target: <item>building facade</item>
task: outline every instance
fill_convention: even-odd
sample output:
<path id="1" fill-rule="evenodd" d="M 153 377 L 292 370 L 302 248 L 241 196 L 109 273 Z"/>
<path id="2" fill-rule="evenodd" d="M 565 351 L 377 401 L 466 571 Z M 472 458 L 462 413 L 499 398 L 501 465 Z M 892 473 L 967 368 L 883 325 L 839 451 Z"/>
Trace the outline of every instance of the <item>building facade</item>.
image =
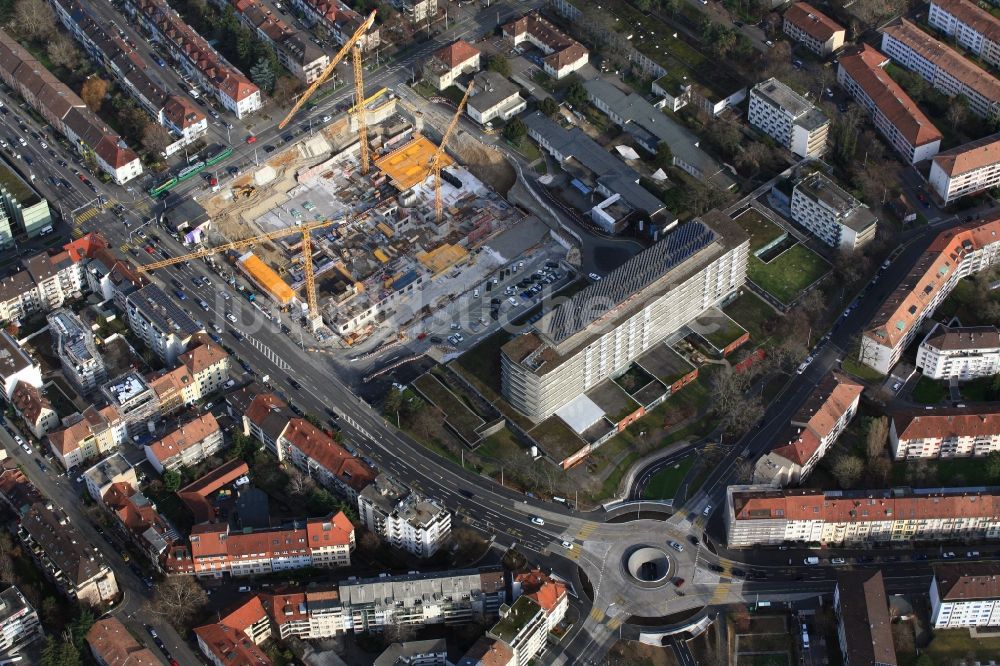
<path id="1" fill-rule="evenodd" d="M 405 551 L 417 557 L 426 558 L 433 556 L 441 547 L 448 543 L 451 531 L 451 513 L 433 500 L 422 498 L 390 479 L 383 473 L 358 494 L 358 509 L 361 522 L 371 532 L 386 540 L 391 546 Z"/>
<path id="2" fill-rule="evenodd" d="M 1000 626 L 1000 568 L 995 562 L 970 562 L 959 564 L 938 564 L 933 567 L 933 576 L 929 589 L 931 608 L 931 624 L 936 629 L 947 629 Z"/>
<path id="3" fill-rule="evenodd" d="M 519 598 L 511 605 L 503 605 L 500 610 L 500 620 L 489 630 L 487 635 L 505 644 L 511 651 L 513 658 L 511 662 L 517 666 L 526 666 L 533 661 L 545 646 L 548 633 L 545 613 L 536 601 L 526 595 Z"/>
<path id="4" fill-rule="evenodd" d="M 84 395 L 91 393 L 107 380 L 107 371 L 103 359 L 97 350 L 92 333 L 74 313 L 66 309 L 58 309 L 47 316 L 56 356 L 60 359 L 63 374 L 73 385 L 78 392 Z"/>
<path id="5" fill-rule="evenodd" d="M 13 246 L 15 236 L 27 235 L 28 239 L 38 237 L 44 229 L 51 228 L 52 218 L 47 200 L 41 196 L 13 170 L 5 164 L 0 164 L 0 247 L 8 248 Z"/>
<path id="6" fill-rule="evenodd" d="M 37 388 L 42 388 L 41 368 L 23 349 L 18 342 L 5 330 L 1 330 L 0 335 L 0 381 L 3 391 L 3 398 L 9 402 L 17 385 L 21 382 Z"/>
<path id="7" fill-rule="evenodd" d="M 278 461 L 290 463 L 328 489 L 345 497 L 353 504 L 357 502 L 358 494 L 375 479 L 376 473 L 369 465 L 350 453 L 322 431 L 304 419 L 295 417 L 289 420 L 275 442 Z"/>
<path id="8" fill-rule="evenodd" d="M 24 382 L 20 381 L 16 384 L 10 399 L 10 403 L 34 437 L 41 439 L 49 432 L 59 427 L 59 416 L 55 411 L 51 403 L 41 390 Z"/>
<path id="9" fill-rule="evenodd" d="M 589 62 L 589 52 L 583 45 L 566 35 L 535 11 L 502 26 L 503 37 L 515 45 L 527 41 L 543 52 L 542 67 L 546 74 L 558 80 L 580 69 Z"/>
<path id="10" fill-rule="evenodd" d="M 830 125 L 829 119 L 814 105 L 783 83 L 772 77 L 751 88 L 748 116 L 749 123 L 769 136 L 798 157 L 819 157 L 824 153 Z"/>
<path id="11" fill-rule="evenodd" d="M 223 446 L 223 432 L 215 418 L 211 412 L 206 412 L 196 418 L 184 423 L 161 438 L 144 447 L 146 458 L 157 472 L 162 474 L 167 470 L 175 470 L 179 467 L 195 465 L 221 450 Z"/>
<path id="12" fill-rule="evenodd" d="M 151 283 L 129 294 L 125 299 L 125 311 L 130 328 L 152 351 L 169 365 L 173 365 L 179 355 L 185 351 L 193 335 L 202 330 L 184 311 L 175 301 L 167 296 L 158 285 Z"/>
<path id="13" fill-rule="evenodd" d="M 916 367 L 927 377 L 937 380 L 958 380 L 963 381 L 993 375 L 1000 373 L 1000 330 L 993 326 L 973 327 L 949 327 L 942 324 L 936 324 L 917 348 Z"/>
<path id="14" fill-rule="evenodd" d="M 994 119 L 1000 116 L 1000 81 L 950 47 L 930 36 L 914 24 L 903 18 L 899 22 L 882 28 L 882 51 L 901 66 L 918 74 L 934 88 L 948 97 L 964 96 L 968 99 L 970 112 L 982 118 Z"/>
<path id="15" fill-rule="evenodd" d="M 886 375 L 896 363 L 904 348 L 915 338 L 922 324 L 951 292 L 960 279 L 994 265 L 1000 258 L 1000 218 L 994 218 L 981 223 L 972 223 L 950 229 L 939 234 L 910 270 L 906 277 L 884 302 L 862 335 L 859 356 L 861 362 Z"/>
<path id="16" fill-rule="evenodd" d="M 469 43 L 460 39 L 438 50 L 428 58 L 423 67 L 423 73 L 424 79 L 438 90 L 443 90 L 454 84 L 456 79 L 465 74 L 479 71 L 480 67 L 481 52 Z"/>
<path id="17" fill-rule="evenodd" d="M 928 180 L 941 203 L 948 204 L 962 197 L 978 193 L 1000 185 L 1000 134 L 995 134 L 940 153 L 933 158 Z"/>
<path id="18" fill-rule="evenodd" d="M 501 383 L 504 397 L 519 411 L 534 421 L 541 421 L 584 392 L 628 366 L 633 360 L 712 306 L 720 303 L 741 287 L 745 281 L 749 243 L 747 235 L 725 215 L 715 212 L 679 226 L 662 240 L 541 317 L 530 330 L 505 344 L 501 351 Z M 600 310 L 593 308 L 594 303 L 602 304 Z"/>
<path id="19" fill-rule="evenodd" d="M 107 403 L 114 411 L 119 421 L 124 426 L 127 435 L 134 437 L 149 432 L 148 424 L 160 418 L 159 402 L 156 394 L 142 375 L 136 371 L 131 370 L 105 383 L 100 390 Z"/>
<path id="20" fill-rule="evenodd" d="M 114 483 L 126 483 L 137 488 L 139 484 L 134 466 L 128 462 L 126 458 L 119 453 L 115 453 L 87 469 L 82 475 L 89 495 L 98 505 L 102 505 L 104 496 Z"/>
<path id="21" fill-rule="evenodd" d="M 4 658 L 43 637 L 44 633 L 37 612 L 16 587 L 12 585 L 0 591 L 0 658 Z"/>
<path id="22" fill-rule="evenodd" d="M 776 490 L 771 486 L 730 486 L 727 490 L 726 522 L 729 547 L 739 548 L 790 543 L 817 543 L 822 546 L 947 541 L 970 539 L 994 540 L 1000 538 L 1000 495 L 978 489 L 907 489 L 852 491 Z"/>
<path id="23" fill-rule="evenodd" d="M 967 0 L 931 0 L 927 20 L 929 25 L 944 34 L 955 39 L 957 44 L 977 57 L 988 65 L 1000 68 L 1000 21 L 989 12 L 976 4 Z"/>
<path id="24" fill-rule="evenodd" d="M 468 100 L 466 109 L 468 116 L 481 125 L 485 125 L 495 120 L 504 122 L 524 111 L 527 107 L 527 102 L 521 97 L 519 88 L 497 72 L 488 71 L 478 73 L 473 82 L 474 89 Z"/>
<path id="25" fill-rule="evenodd" d="M 841 56 L 838 63 L 837 78 L 838 84 L 851 94 L 870 116 L 875 127 L 907 164 L 915 164 L 934 157 L 939 152 L 942 135 L 901 87 L 882 70 L 890 59 L 865 43 L 853 53 Z"/>
<path id="26" fill-rule="evenodd" d="M 877 219 L 867 206 L 863 204 L 822 173 L 817 171 L 805 177 L 794 186 L 791 201 L 792 219 L 829 246 L 845 251 L 855 251 L 875 238 Z"/>
<path id="27" fill-rule="evenodd" d="M 783 18 L 783 29 L 785 34 L 820 56 L 827 56 L 840 49 L 844 44 L 846 32 L 845 28 L 841 26 L 814 7 L 804 2 L 795 2 L 785 12 Z"/>
<path id="28" fill-rule="evenodd" d="M 967 407 L 943 407 L 923 409 L 902 409 L 892 412 L 889 436 L 889 447 L 896 460 L 966 457 L 984 457 L 1000 449 L 1000 412 L 988 402 Z"/>
<path id="29" fill-rule="evenodd" d="M 82 414 L 72 415 L 64 419 L 62 428 L 49 432 L 46 437 L 49 448 L 64 468 L 68 469 L 76 467 L 89 460 L 95 459 L 115 449 L 127 439 L 128 429 L 113 407 L 108 406 L 99 410 L 90 405 Z"/>

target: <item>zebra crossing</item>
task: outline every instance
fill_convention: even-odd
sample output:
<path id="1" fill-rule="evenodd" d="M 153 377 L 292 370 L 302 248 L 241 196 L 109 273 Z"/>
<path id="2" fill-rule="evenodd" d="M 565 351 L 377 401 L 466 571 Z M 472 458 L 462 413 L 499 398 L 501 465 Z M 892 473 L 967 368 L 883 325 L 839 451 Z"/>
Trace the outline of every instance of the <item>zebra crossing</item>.
<path id="1" fill-rule="evenodd" d="M 265 343 L 249 335 L 244 338 L 261 353 L 266 356 L 269 361 L 281 370 L 286 371 L 291 369 L 291 366 L 286 362 Z"/>

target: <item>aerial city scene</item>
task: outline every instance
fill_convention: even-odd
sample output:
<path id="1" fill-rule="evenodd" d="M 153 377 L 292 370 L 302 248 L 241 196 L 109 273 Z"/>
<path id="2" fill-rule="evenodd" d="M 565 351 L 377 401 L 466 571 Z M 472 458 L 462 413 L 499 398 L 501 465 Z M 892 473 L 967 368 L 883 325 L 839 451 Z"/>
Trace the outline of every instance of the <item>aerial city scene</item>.
<path id="1" fill-rule="evenodd" d="M 0 666 L 996 666 L 1000 661 L 1000 136 L 1000 0 L 250 0 L 0 0 Z"/>

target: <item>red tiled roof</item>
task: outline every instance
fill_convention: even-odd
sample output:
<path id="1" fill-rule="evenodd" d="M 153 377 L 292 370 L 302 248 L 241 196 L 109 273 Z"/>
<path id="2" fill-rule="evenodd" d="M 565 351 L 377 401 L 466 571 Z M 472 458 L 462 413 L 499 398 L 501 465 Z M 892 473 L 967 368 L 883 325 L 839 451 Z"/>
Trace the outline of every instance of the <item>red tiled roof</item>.
<path id="1" fill-rule="evenodd" d="M 22 415 L 32 425 L 36 424 L 43 410 L 52 410 L 52 406 L 48 399 L 43 395 L 39 389 L 23 381 L 17 381 L 11 397 L 11 403 Z"/>
<path id="2" fill-rule="evenodd" d="M 480 55 L 480 50 L 474 47 L 464 40 L 460 39 L 434 53 L 433 57 L 439 60 L 443 63 L 450 69 L 454 69 L 464 64 L 470 60 Z"/>
<path id="3" fill-rule="evenodd" d="M 812 6 L 804 2 L 796 2 L 787 9 L 784 15 L 784 20 L 788 21 L 818 41 L 824 43 L 831 39 L 838 32 L 845 32 L 844 28 L 821 12 Z"/>
<path id="4" fill-rule="evenodd" d="M 137 154 L 129 148 L 120 146 L 119 143 L 120 138 L 116 135 L 105 134 L 98 142 L 94 148 L 94 152 L 109 165 L 116 169 L 121 168 L 139 159 Z"/>
<path id="5" fill-rule="evenodd" d="M 358 458 L 354 456 L 315 426 L 302 418 L 292 418 L 282 436 L 304 454 L 322 466 L 354 490 L 360 492 L 372 482 L 376 475 L 374 470 Z"/>
<path id="6" fill-rule="evenodd" d="M 307 541 L 310 548 L 318 548 L 348 545 L 352 542 L 354 528 L 351 522 L 343 512 L 339 512 L 328 519 L 312 519 L 308 521 L 306 527 Z"/>
<path id="7" fill-rule="evenodd" d="M 267 619 L 267 614 L 258 596 L 255 595 L 220 619 L 221 623 L 226 626 L 244 632 L 249 628 L 263 619 Z"/>
<path id="8" fill-rule="evenodd" d="M 937 588 L 939 598 L 944 601 L 958 602 L 984 600 L 1000 600 L 1000 564 L 993 562 L 963 562 L 952 564 L 938 564 L 933 567 L 935 584 Z"/>
<path id="9" fill-rule="evenodd" d="M 149 649 L 140 645 L 117 617 L 110 616 L 96 621 L 87 633 L 86 640 L 92 651 L 106 666 L 160 666 L 161 662 Z"/>
<path id="10" fill-rule="evenodd" d="M 989 41 L 1000 42 L 1000 20 L 984 9 L 974 3 L 967 0 L 932 0 L 932 4 L 937 6 L 974 30 L 984 35 Z"/>
<path id="11" fill-rule="evenodd" d="M 183 129 L 200 123 L 206 120 L 205 114 L 193 104 L 182 97 L 177 95 L 170 96 L 163 108 L 163 113 L 167 120 L 176 127 Z"/>
<path id="12" fill-rule="evenodd" d="M 197 418 L 183 424 L 163 437 L 149 445 L 149 452 L 161 463 L 181 453 L 191 447 L 218 433 L 220 429 L 217 421 L 211 412 L 207 412 Z"/>
<path id="13" fill-rule="evenodd" d="M 837 423 L 860 396 L 865 387 L 838 373 L 831 373 L 820 382 L 808 400 L 792 418 L 791 423 L 800 430 L 794 439 L 784 446 L 774 449 L 775 453 L 799 465 L 803 465 L 816 453 L 824 438 L 828 437 Z"/>
<path id="14" fill-rule="evenodd" d="M 212 520 L 215 516 L 214 508 L 207 498 L 213 493 L 224 486 L 249 473 L 248 465 L 240 459 L 234 459 L 222 465 L 177 491 L 177 495 L 193 515 L 195 525 Z"/>
<path id="15" fill-rule="evenodd" d="M 196 627 L 194 631 L 201 643 L 222 663 L 228 666 L 270 666 L 272 662 L 259 647 L 254 644 L 244 633 L 219 623 L 215 623 Z"/>
<path id="16" fill-rule="evenodd" d="M 275 409 L 282 410 L 287 410 L 287 405 L 273 393 L 264 393 L 256 396 L 247 409 L 245 413 L 246 418 L 252 423 L 257 425 L 261 425 L 266 417 Z"/>
<path id="17" fill-rule="evenodd" d="M 978 140 L 967 143 L 947 151 L 939 152 L 932 161 L 950 177 L 961 175 L 988 166 L 1000 163 L 1000 134 L 994 134 Z"/>
<path id="18" fill-rule="evenodd" d="M 942 135 L 927 117 L 897 83 L 880 68 L 890 60 L 871 46 L 863 44 L 858 52 L 841 56 L 838 65 L 861 87 L 891 124 L 895 126 L 911 146 L 919 147 L 943 139 Z"/>
<path id="19" fill-rule="evenodd" d="M 899 440 L 928 439 L 959 437 L 987 437 L 1000 433 L 1000 408 L 994 402 L 970 407 L 951 407 L 928 410 L 920 409 L 899 410 L 892 413 Z"/>
<path id="20" fill-rule="evenodd" d="M 220 346 L 213 343 L 209 343 L 196 346 L 186 351 L 178 357 L 178 362 L 186 366 L 193 375 L 197 375 L 204 370 L 227 359 L 230 355 Z"/>

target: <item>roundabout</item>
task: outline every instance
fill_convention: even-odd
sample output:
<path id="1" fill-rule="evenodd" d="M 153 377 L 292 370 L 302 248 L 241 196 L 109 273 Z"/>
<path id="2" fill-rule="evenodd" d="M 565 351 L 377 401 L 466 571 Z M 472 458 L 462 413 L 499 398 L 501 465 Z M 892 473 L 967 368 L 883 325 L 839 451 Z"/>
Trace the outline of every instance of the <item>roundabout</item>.
<path id="1" fill-rule="evenodd" d="M 627 552 L 623 562 L 626 574 L 631 578 L 633 583 L 647 589 L 657 588 L 667 583 L 672 568 L 670 558 L 662 548 L 640 545 Z"/>

